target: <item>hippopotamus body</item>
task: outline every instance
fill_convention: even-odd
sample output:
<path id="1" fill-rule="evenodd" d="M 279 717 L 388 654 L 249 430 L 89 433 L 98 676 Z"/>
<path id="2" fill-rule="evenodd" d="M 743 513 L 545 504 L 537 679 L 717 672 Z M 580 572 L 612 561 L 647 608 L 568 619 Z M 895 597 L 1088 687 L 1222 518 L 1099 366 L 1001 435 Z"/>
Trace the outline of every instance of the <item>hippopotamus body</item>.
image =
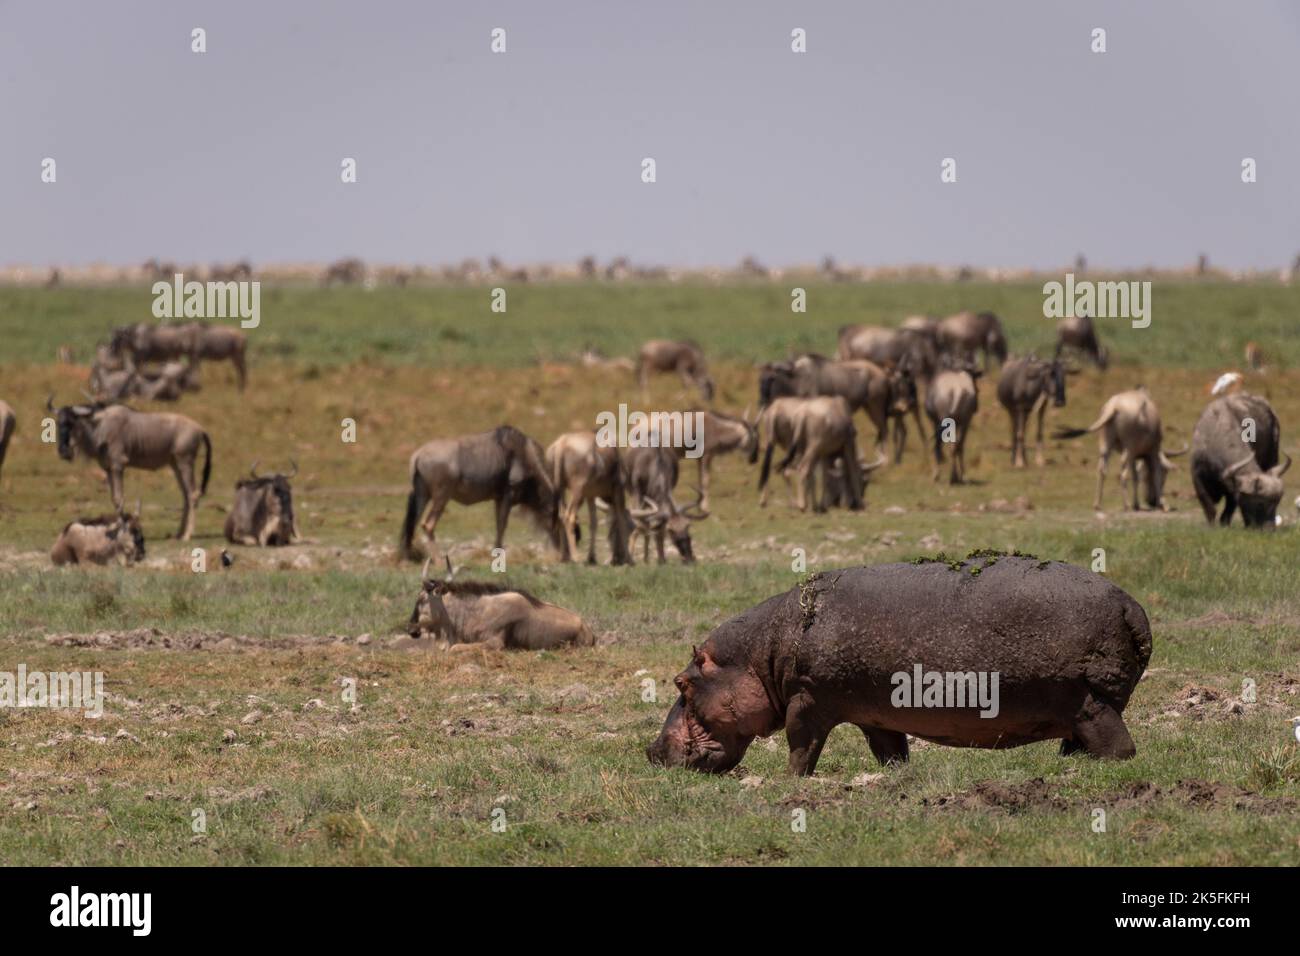
<path id="1" fill-rule="evenodd" d="M 653 763 L 724 773 L 739 763 L 752 739 L 786 729 L 791 773 L 811 774 L 828 735 L 841 722 L 858 725 L 881 763 L 908 758 L 907 734 L 948 746 L 1002 748 L 1061 738 L 1063 755 L 1081 750 L 1098 757 L 1129 758 L 1136 749 L 1120 715 L 1150 658 L 1153 641 L 1145 612 L 1133 598 L 1098 574 L 1074 566 L 1027 557 L 975 552 L 964 561 L 897 564 L 824 572 L 716 628 L 675 681 L 680 693 L 659 736 L 646 752 Z"/>

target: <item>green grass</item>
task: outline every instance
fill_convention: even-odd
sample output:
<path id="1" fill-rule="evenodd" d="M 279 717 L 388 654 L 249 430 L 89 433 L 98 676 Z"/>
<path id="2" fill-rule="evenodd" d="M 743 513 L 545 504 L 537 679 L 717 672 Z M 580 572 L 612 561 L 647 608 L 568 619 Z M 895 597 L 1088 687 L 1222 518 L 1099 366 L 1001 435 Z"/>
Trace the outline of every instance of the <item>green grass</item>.
<path id="1" fill-rule="evenodd" d="M 210 429 L 217 454 L 194 543 L 169 541 L 179 515 L 171 475 L 127 473 L 127 499 L 142 498 L 150 561 L 133 569 L 50 569 L 44 552 L 67 519 L 107 509 L 103 480 L 86 462 L 64 463 L 39 438 L 45 395 L 76 396 L 85 368 L 52 364 L 59 344 L 85 356 L 110 325 L 148 316 L 146 290 L 0 290 L 0 396 L 19 409 L 19 430 L 0 482 L 0 670 L 103 670 L 109 699 L 101 721 L 58 710 L 0 710 L 0 859 L 12 864 L 232 863 L 1293 864 L 1300 858 L 1300 763 L 1288 721 L 1300 711 L 1300 616 L 1294 508 L 1274 534 L 1206 528 L 1183 469 L 1169 478 L 1169 514 L 1120 512 L 1113 462 L 1103 515 L 1094 514 L 1095 443 L 1048 443 L 1048 467 L 1010 470 L 1006 420 L 986 381 L 968 455 L 971 485 L 935 484 L 913 437 L 905 463 L 877 473 L 863 514 L 799 515 L 779 485 L 768 509 L 755 507 L 754 469 L 732 457 L 714 471 L 714 516 L 694 528 L 699 565 L 560 566 L 524 517 L 511 520 L 507 580 L 584 614 L 602 641 L 593 651 L 456 657 L 385 649 L 414 604 L 418 566 L 397 564 L 392 553 L 406 493 L 406 457 L 423 440 L 513 422 L 544 442 L 637 395 L 628 374 L 560 364 L 587 344 L 623 356 L 650 335 L 692 334 L 714 357 L 720 407 L 738 412 L 755 398 L 754 362 L 798 346 L 832 351 L 838 325 L 971 306 L 1002 313 L 1017 351 L 1051 341 L 1037 288 L 1017 285 L 832 285 L 810 288 L 811 313 L 792 317 L 784 287 L 564 285 L 513 288 L 507 318 L 487 311 L 487 289 L 266 290 L 249 391 L 239 396 L 226 369 L 204 369 L 205 389 L 180 407 Z M 909 765 L 881 771 L 853 727 L 836 730 L 811 781 L 785 777 L 785 740 L 755 743 L 738 772 L 718 779 L 650 767 L 643 752 L 666 713 L 672 677 L 714 625 L 797 582 L 790 552 L 803 547 L 810 571 L 980 548 L 1017 549 L 1086 566 L 1104 548 L 1108 577 L 1146 607 L 1156 636 L 1153 660 L 1126 713 L 1139 755 L 1123 764 L 1059 757 L 1051 743 L 996 753 L 918 746 Z M 1283 423 L 1283 447 L 1300 457 L 1292 428 L 1300 419 L 1293 290 L 1271 285 L 1159 285 L 1152 328 L 1108 331 L 1117 365 L 1071 378 L 1068 408 L 1049 413 L 1049 424 L 1088 424 L 1107 395 L 1142 380 L 1159 402 L 1172 446 L 1187 440 L 1215 373 L 1237 364 L 1244 341 L 1259 341 L 1272 367 L 1250 387 L 1269 395 Z M 277 464 L 292 456 L 303 466 L 294 490 L 306 544 L 273 552 L 234 548 L 235 567 L 222 572 L 214 559 L 232 482 L 256 459 Z M 438 531 L 465 576 L 488 576 L 491 510 L 452 507 Z M 693 400 L 668 378 L 653 383 L 656 403 Z M 1259 700 L 1228 713 L 1246 678 L 1256 681 Z M 356 445 L 338 440 L 343 416 L 358 420 Z M 208 550 L 209 571 L 191 573 L 191 547 Z M 356 680 L 358 711 L 341 697 L 345 678 Z M 1107 832 L 1092 832 L 1093 809 L 1107 810 Z M 644 678 L 656 681 L 658 701 L 641 700 Z M 206 813 L 207 833 L 193 833 L 193 810 Z M 806 811 L 806 831 L 791 831 L 794 810 Z M 505 832 L 492 831 L 495 807 L 505 810 Z"/>

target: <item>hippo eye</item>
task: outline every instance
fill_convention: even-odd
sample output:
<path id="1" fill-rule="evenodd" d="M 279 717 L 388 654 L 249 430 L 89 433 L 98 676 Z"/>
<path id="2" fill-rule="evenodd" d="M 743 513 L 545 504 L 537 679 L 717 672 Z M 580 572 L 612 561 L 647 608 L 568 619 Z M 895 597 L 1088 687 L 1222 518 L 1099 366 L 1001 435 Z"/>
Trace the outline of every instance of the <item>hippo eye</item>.
<path id="1" fill-rule="evenodd" d="M 674 678 L 674 683 L 678 690 L 684 694 L 687 688 L 689 683 L 684 674 L 680 674 Z"/>

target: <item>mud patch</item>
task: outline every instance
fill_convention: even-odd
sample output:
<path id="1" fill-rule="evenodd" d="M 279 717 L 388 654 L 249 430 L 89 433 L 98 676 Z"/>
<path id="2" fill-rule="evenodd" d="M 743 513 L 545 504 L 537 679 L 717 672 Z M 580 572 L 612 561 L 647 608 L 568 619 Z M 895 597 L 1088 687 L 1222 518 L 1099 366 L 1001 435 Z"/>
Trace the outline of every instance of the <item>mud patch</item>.
<path id="1" fill-rule="evenodd" d="M 349 637 L 300 635 L 276 637 L 226 634 L 222 632 L 207 632 L 195 631 L 165 632 L 156 628 L 138 628 L 122 631 L 103 630 L 87 634 L 54 634 L 44 636 L 49 645 L 114 650 L 170 650 L 193 651 L 201 650 L 294 649 L 353 643 L 354 639 Z"/>
<path id="2" fill-rule="evenodd" d="M 1099 798 L 1066 798 L 1060 794 L 1059 787 L 1039 777 L 1019 784 L 1000 781 L 979 781 L 971 789 L 920 801 L 922 807 L 938 810 L 997 810 L 1011 815 L 1034 811 L 1051 811 L 1060 812 L 1100 807 L 1117 810 L 1148 809 L 1167 803 L 1198 810 L 1218 810 L 1225 809 L 1269 815 L 1295 812 L 1300 803 L 1291 797 L 1272 797 L 1231 785 L 1196 779 L 1181 780 L 1171 786 L 1163 787 L 1148 781 L 1137 782 Z"/>
<path id="3" fill-rule="evenodd" d="M 1035 778 L 1024 783 L 1010 784 L 1000 781 L 983 781 L 976 783 L 971 790 L 921 801 L 923 807 L 938 809 L 977 810 L 995 809 L 1014 814 L 1037 810 L 1063 811 L 1069 809 L 1070 803 L 1058 794 L 1054 785 L 1048 783 L 1042 778 Z"/>

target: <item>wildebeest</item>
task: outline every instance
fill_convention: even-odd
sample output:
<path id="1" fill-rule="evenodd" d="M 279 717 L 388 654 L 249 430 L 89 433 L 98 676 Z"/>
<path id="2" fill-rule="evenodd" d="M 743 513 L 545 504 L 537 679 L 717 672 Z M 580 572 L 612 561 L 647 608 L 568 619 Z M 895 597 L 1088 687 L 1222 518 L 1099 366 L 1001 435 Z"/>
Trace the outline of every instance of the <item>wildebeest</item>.
<path id="1" fill-rule="evenodd" d="M 126 359 L 126 368 L 135 368 L 150 361 L 165 362 L 186 357 L 192 367 L 200 361 L 230 361 L 236 370 L 240 390 L 245 387 L 247 375 L 246 364 L 247 337 L 242 330 L 225 325 L 211 325 L 205 322 L 171 323 L 141 323 L 114 329 L 110 344 L 110 353 Z"/>
<path id="2" fill-rule="evenodd" d="M 589 520 L 588 564 L 596 564 L 596 542 L 599 501 L 607 502 L 610 526 L 608 535 L 613 565 L 631 564 L 628 538 L 631 531 L 631 520 L 627 513 L 619 449 L 600 445 L 593 431 L 580 431 L 562 434 L 545 450 L 544 461 L 554 489 L 554 502 L 565 537 L 564 560 L 573 560 L 577 555 L 579 509 L 586 502 Z"/>
<path id="3" fill-rule="evenodd" d="M 1143 467 L 1149 507 L 1167 510 L 1163 498 L 1163 489 L 1167 473 L 1174 465 L 1169 458 L 1185 454 L 1186 450 L 1167 455 L 1162 451 L 1163 432 L 1158 408 L 1144 387 L 1113 395 L 1105 404 L 1097 420 L 1087 428 L 1061 429 L 1053 436 L 1059 439 L 1070 439 L 1094 432 L 1100 432 L 1097 488 L 1094 509 L 1101 510 L 1103 487 L 1110 454 L 1117 448 L 1121 450 L 1120 478 L 1122 498 L 1127 509 L 1127 484 L 1132 479 L 1132 510 L 1139 510 L 1139 500 L 1137 468 L 1139 461 Z"/>
<path id="4" fill-rule="evenodd" d="M 364 262 L 358 258 L 352 257 L 338 260 L 328 266 L 322 278 L 322 285 L 329 286 L 336 281 L 346 285 L 353 285 L 361 282 L 365 279 L 366 271 Z"/>
<path id="5" fill-rule="evenodd" d="M 711 401 L 715 390 L 715 385 L 708 372 L 707 365 L 701 348 L 693 341 L 650 340 L 643 344 L 638 354 L 635 372 L 643 396 L 647 393 L 649 373 L 677 372 L 686 386 L 698 388 L 706 402 Z"/>
<path id="6" fill-rule="evenodd" d="M 552 545 L 562 549 L 562 538 L 555 511 L 554 488 L 545 467 L 542 448 L 536 441 L 508 424 L 492 430 L 463 437 L 430 441 L 411 454 L 409 468 L 412 485 L 399 544 L 400 556 L 412 558 L 412 541 L 417 523 L 422 526 L 429 555 L 434 556 L 436 526 L 449 501 L 468 506 L 490 500 L 494 502 L 496 524 L 495 547 L 501 549 L 510 511 L 515 506 L 523 507 L 547 533 Z"/>
<path id="7" fill-rule="evenodd" d="M 252 279 L 253 271 L 251 264 L 246 258 L 228 266 L 220 264 L 213 265 L 209 271 L 208 276 L 209 281 L 244 281 Z"/>
<path id="8" fill-rule="evenodd" d="M 16 416 L 11 406 L 0 400 L 0 474 L 2 472 L 7 450 L 16 426 Z"/>
<path id="9" fill-rule="evenodd" d="M 145 557 L 145 542 L 137 510 L 135 516 L 123 513 L 75 520 L 64 527 L 50 551 L 54 565 L 77 564 L 101 564 L 118 563 L 129 566 Z"/>
<path id="10" fill-rule="evenodd" d="M 1044 417 L 1049 400 L 1057 407 L 1065 406 L 1066 398 L 1066 369 L 1059 359 L 1049 362 L 1030 356 L 1010 359 L 1003 367 L 997 390 L 998 401 L 1006 408 L 1011 418 L 1013 467 L 1026 467 L 1025 434 L 1029 418 L 1037 411 L 1037 434 L 1036 465 L 1044 465 L 1043 446 Z"/>
<path id="11" fill-rule="evenodd" d="M 193 357 L 192 361 L 230 361 L 236 372 L 240 391 L 246 387 L 247 373 L 246 360 L 247 338 L 242 330 L 228 326 L 200 323 L 195 333 Z"/>
<path id="12" fill-rule="evenodd" d="M 814 500 L 814 511 L 825 511 L 829 499 L 844 500 L 852 510 L 861 508 L 866 474 L 884 463 L 883 456 L 873 465 L 864 467 L 857 457 L 856 434 L 847 404 L 841 398 L 830 396 L 806 398 L 786 396 L 774 399 L 765 408 L 759 423 L 760 439 L 767 444 L 759 479 L 760 507 L 766 506 L 772 458 L 777 446 L 785 448 L 788 452 L 776 470 L 789 480 L 785 470 L 798 458 L 799 464 L 796 470 L 795 505 L 802 511 L 807 510 L 809 497 L 815 497 L 814 485 L 815 471 L 820 469 L 823 477 L 823 496 Z M 846 486 L 838 491 L 831 490 L 838 482 Z"/>
<path id="13" fill-rule="evenodd" d="M 1063 317 L 1058 323 L 1055 358 L 1059 359 L 1064 351 L 1068 349 L 1076 350 L 1084 355 L 1101 369 L 1106 370 L 1108 363 L 1108 351 L 1099 342 L 1093 321 L 1088 315 Z"/>
<path id="14" fill-rule="evenodd" d="M 1283 493 L 1282 477 L 1292 460 L 1280 452 L 1280 424 L 1270 404 L 1261 397 L 1245 392 L 1220 397 L 1208 404 L 1194 428 L 1191 453 L 1191 471 L 1194 487 L 1207 521 L 1214 524 L 1218 501 L 1226 499 L 1219 523 L 1225 526 L 1230 524 L 1235 509 L 1239 506 L 1246 527 L 1273 527 L 1277 509 Z M 1279 464 L 1280 453 L 1286 460 Z"/>
<path id="15" fill-rule="evenodd" d="M 938 324 L 937 335 L 940 348 L 959 358 L 982 351 L 984 371 L 988 371 L 990 355 L 1002 364 L 1007 359 L 1007 344 L 1000 320 L 994 313 L 965 311 L 944 319 Z"/>
<path id="16" fill-rule="evenodd" d="M 757 429 L 750 420 L 748 410 L 742 418 L 715 411 L 701 411 L 702 423 L 700 454 L 697 459 L 699 484 L 701 494 L 700 509 L 709 511 L 709 495 L 712 462 L 718 456 L 737 451 L 749 455 L 757 448 Z M 685 457 L 687 450 L 684 445 L 677 449 L 679 456 Z M 697 414 L 696 410 L 682 414 Z"/>
<path id="17" fill-rule="evenodd" d="M 674 449 L 642 445 L 623 450 L 620 457 L 624 474 L 624 485 L 635 533 L 642 535 L 644 546 L 644 560 L 649 561 L 650 537 L 654 537 L 659 564 L 665 561 L 664 541 L 667 536 L 685 563 L 689 564 L 695 561 L 690 532 L 691 523 L 709 517 L 709 512 L 702 508 L 702 491 L 694 503 L 685 507 L 679 507 L 673 496 L 679 473 L 678 457 Z"/>
<path id="18" fill-rule="evenodd" d="M 93 366 L 89 384 L 90 391 L 95 400 L 110 403 L 134 397 L 155 401 L 177 401 L 185 391 L 196 391 L 200 389 L 195 368 L 192 364 L 173 361 L 164 364 L 160 369 L 130 368 L 111 370 L 97 364 Z"/>
<path id="19" fill-rule="evenodd" d="M 264 547 L 289 545 L 299 538 L 293 506 L 291 480 L 299 472 L 296 463 L 291 462 L 292 470 L 288 475 L 277 473 L 258 476 L 256 461 L 250 470 L 250 478 L 238 480 L 235 487 L 235 502 L 225 521 L 224 536 L 230 543 Z"/>
<path id="20" fill-rule="evenodd" d="M 940 365 L 936 320 L 920 317 L 910 317 L 897 329 L 857 325 L 845 326 L 839 330 L 838 357 L 842 360 L 868 360 L 884 368 L 904 373 L 911 379 L 914 396 L 912 411 L 921 442 L 925 443 L 926 435 L 921 416 L 921 407 L 931 382 Z M 906 437 L 902 416 L 897 416 L 895 424 L 895 459 L 901 461 L 901 449 Z"/>
<path id="21" fill-rule="evenodd" d="M 971 422 L 978 408 L 977 369 L 942 369 L 934 376 L 926 397 L 926 411 L 932 425 L 935 463 L 933 477 L 937 482 L 944 459 L 943 446 L 947 443 L 952 444 L 950 483 L 957 484 L 965 481 L 965 445 Z"/>
<path id="22" fill-rule="evenodd" d="M 426 634 L 453 651 L 471 644 L 497 650 L 546 650 L 568 645 L 590 647 L 595 645 L 595 635 L 578 614 L 541 600 L 525 591 L 487 583 L 450 580 L 450 574 L 447 580 L 423 579 L 421 592 L 407 627 L 411 638 L 422 639 Z"/>
<path id="23" fill-rule="evenodd" d="M 124 472 L 127 467 L 155 470 L 170 465 L 175 475 L 183 495 L 183 514 L 178 536 L 183 541 L 192 536 L 198 500 L 206 491 L 211 471 L 212 453 L 210 437 L 197 422 L 181 414 L 140 412 L 120 404 L 71 405 L 54 409 L 51 396 L 46 408 L 56 416 L 58 455 L 67 462 L 73 460 L 77 451 L 97 462 L 106 473 L 113 505 L 120 512 L 123 506 Z M 200 448 L 206 453 L 201 485 L 195 485 L 195 468 Z"/>

